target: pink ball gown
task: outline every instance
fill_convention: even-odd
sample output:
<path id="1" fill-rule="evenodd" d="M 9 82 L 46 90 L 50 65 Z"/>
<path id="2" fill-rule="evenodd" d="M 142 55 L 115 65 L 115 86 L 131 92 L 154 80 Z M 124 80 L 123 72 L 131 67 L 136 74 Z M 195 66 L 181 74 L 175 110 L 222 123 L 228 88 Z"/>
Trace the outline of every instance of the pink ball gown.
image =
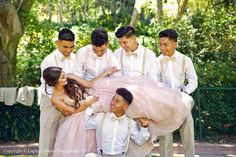
<path id="1" fill-rule="evenodd" d="M 95 83 L 93 87 L 90 91 L 91 94 L 95 94 L 99 96 L 99 101 L 91 106 L 97 111 L 109 111 L 110 102 L 115 93 L 116 89 L 121 87 L 130 90 L 134 98 L 127 111 L 127 115 L 132 118 L 147 117 L 150 121 L 149 126 L 149 130 L 152 135 L 158 136 L 167 134 L 172 132 L 177 129 L 181 125 L 185 118 L 187 114 L 191 112 L 193 101 L 189 95 L 171 90 L 168 86 L 162 83 L 147 79 L 143 77 L 114 77 L 106 78 L 99 80 Z M 85 127 L 84 116 L 84 112 L 75 114 L 66 118 L 59 128 L 56 140 L 55 146 L 55 150 L 54 157 L 75 157 L 84 156 L 85 153 L 90 152 L 95 152 L 96 148 L 95 136 L 94 135 L 94 130 L 86 130 Z"/>

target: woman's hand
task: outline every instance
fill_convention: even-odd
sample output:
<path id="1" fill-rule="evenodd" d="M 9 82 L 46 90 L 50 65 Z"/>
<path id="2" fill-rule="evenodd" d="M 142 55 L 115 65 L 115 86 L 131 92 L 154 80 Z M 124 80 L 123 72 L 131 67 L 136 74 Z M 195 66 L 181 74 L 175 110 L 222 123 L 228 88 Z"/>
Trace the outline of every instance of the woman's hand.
<path id="1" fill-rule="evenodd" d="M 67 111 L 57 108 L 55 108 L 65 116 L 69 116 L 73 114 L 74 112 Z"/>

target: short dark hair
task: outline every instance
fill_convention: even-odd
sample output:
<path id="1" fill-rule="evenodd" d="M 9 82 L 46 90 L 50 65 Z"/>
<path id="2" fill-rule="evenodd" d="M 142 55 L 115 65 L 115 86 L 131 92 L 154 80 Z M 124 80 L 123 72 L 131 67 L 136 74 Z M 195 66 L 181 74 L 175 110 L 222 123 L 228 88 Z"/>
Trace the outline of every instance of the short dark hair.
<path id="1" fill-rule="evenodd" d="M 128 25 L 129 26 L 123 26 L 118 29 L 115 34 L 117 38 L 121 38 L 124 37 L 128 38 L 134 35 L 135 35 L 135 31 L 133 27 Z"/>
<path id="2" fill-rule="evenodd" d="M 123 97 L 123 98 L 128 104 L 129 106 L 131 104 L 133 100 L 133 96 L 132 93 L 125 88 L 118 88 L 116 91 L 117 94 Z"/>
<path id="3" fill-rule="evenodd" d="M 167 37 L 172 40 L 176 42 L 177 42 L 178 34 L 174 29 L 166 29 L 162 31 L 159 33 L 159 38 L 163 37 Z"/>
<path id="4" fill-rule="evenodd" d="M 70 41 L 74 41 L 75 40 L 75 36 L 73 32 L 69 29 L 68 28 L 65 28 L 61 29 L 58 35 L 58 39 L 61 40 Z"/>
<path id="5" fill-rule="evenodd" d="M 92 32 L 91 37 L 91 39 L 92 45 L 99 46 L 99 47 L 103 45 L 108 43 L 108 34 L 106 30 L 102 28 L 97 28 L 99 29 L 96 29 Z"/>

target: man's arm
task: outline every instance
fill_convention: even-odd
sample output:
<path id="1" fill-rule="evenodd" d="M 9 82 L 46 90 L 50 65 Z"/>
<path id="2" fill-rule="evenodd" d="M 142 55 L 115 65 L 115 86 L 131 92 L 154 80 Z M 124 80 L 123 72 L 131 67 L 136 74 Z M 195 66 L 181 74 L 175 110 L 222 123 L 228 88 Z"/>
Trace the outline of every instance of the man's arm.
<path id="1" fill-rule="evenodd" d="M 77 82 L 81 84 L 85 87 L 89 88 L 93 86 L 91 85 L 95 84 L 93 83 L 100 79 L 110 75 L 119 71 L 116 67 L 111 67 L 107 69 L 99 75 L 91 80 L 86 80 L 77 76 L 77 75 L 71 73 L 67 73 L 66 76 L 77 81 Z"/>
<path id="2" fill-rule="evenodd" d="M 156 61 L 156 57 L 154 52 L 150 50 L 148 50 L 149 54 L 146 56 L 148 57 L 146 61 L 146 64 L 148 64 L 147 74 L 148 78 L 149 78 L 156 81 L 158 80 L 157 75 L 157 70 Z"/>
<path id="3" fill-rule="evenodd" d="M 75 65 L 72 73 L 73 73 L 79 77 L 82 78 L 84 77 L 84 64 L 83 66 L 84 54 L 83 56 L 84 47 L 82 48 L 80 48 L 76 53 L 74 60 Z"/>
<path id="4" fill-rule="evenodd" d="M 85 111 L 85 125 L 86 129 L 96 129 L 98 121 L 97 118 L 98 120 L 98 118 L 97 114 L 93 114 L 93 109 L 90 107 L 88 107 Z"/>
<path id="5" fill-rule="evenodd" d="M 140 130 L 138 130 L 138 128 L 137 123 L 133 120 L 132 119 L 131 128 L 131 139 L 133 139 L 136 144 L 141 145 L 145 143 L 149 138 L 150 137 L 150 133 L 148 131 L 148 120 L 145 118 L 139 118 L 139 120 L 141 124 L 141 126 L 142 126 Z"/>
<path id="6" fill-rule="evenodd" d="M 197 88 L 198 84 L 198 80 L 197 76 L 192 60 L 189 58 L 187 58 L 186 63 L 187 63 L 186 66 L 186 78 L 188 82 L 188 83 L 183 89 L 183 91 L 187 93 L 188 94 L 190 94 Z"/>

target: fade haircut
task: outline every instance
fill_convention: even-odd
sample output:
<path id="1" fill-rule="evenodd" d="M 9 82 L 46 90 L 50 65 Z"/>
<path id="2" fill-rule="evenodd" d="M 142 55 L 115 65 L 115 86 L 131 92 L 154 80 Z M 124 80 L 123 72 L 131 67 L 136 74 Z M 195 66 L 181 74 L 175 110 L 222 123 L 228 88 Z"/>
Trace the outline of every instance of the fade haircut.
<path id="1" fill-rule="evenodd" d="M 92 45 L 99 47 L 101 47 L 103 45 L 108 43 L 108 34 L 106 30 L 102 28 L 97 28 L 99 29 L 95 29 L 92 33 L 91 35 L 91 39 Z"/>
<path id="2" fill-rule="evenodd" d="M 178 34 L 174 29 L 166 29 L 162 31 L 159 33 L 159 38 L 163 37 L 167 37 L 172 40 L 176 42 L 177 42 Z"/>
<path id="3" fill-rule="evenodd" d="M 125 88 L 119 88 L 116 90 L 116 94 L 117 94 L 123 97 L 123 98 L 128 104 L 129 106 L 131 104 L 133 100 L 133 96 L 132 93 Z"/>
<path id="4" fill-rule="evenodd" d="M 75 36 L 73 32 L 69 29 L 68 28 L 65 28 L 61 29 L 58 35 L 58 40 L 73 41 L 75 40 Z"/>
<path id="5" fill-rule="evenodd" d="M 121 38 L 124 37 L 129 38 L 134 35 L 135 35 L 135 31 L 133 27 L 131 26 L 123 26 L 121 27 L 117 30 L 115 34 L 117 38 Z"/>

